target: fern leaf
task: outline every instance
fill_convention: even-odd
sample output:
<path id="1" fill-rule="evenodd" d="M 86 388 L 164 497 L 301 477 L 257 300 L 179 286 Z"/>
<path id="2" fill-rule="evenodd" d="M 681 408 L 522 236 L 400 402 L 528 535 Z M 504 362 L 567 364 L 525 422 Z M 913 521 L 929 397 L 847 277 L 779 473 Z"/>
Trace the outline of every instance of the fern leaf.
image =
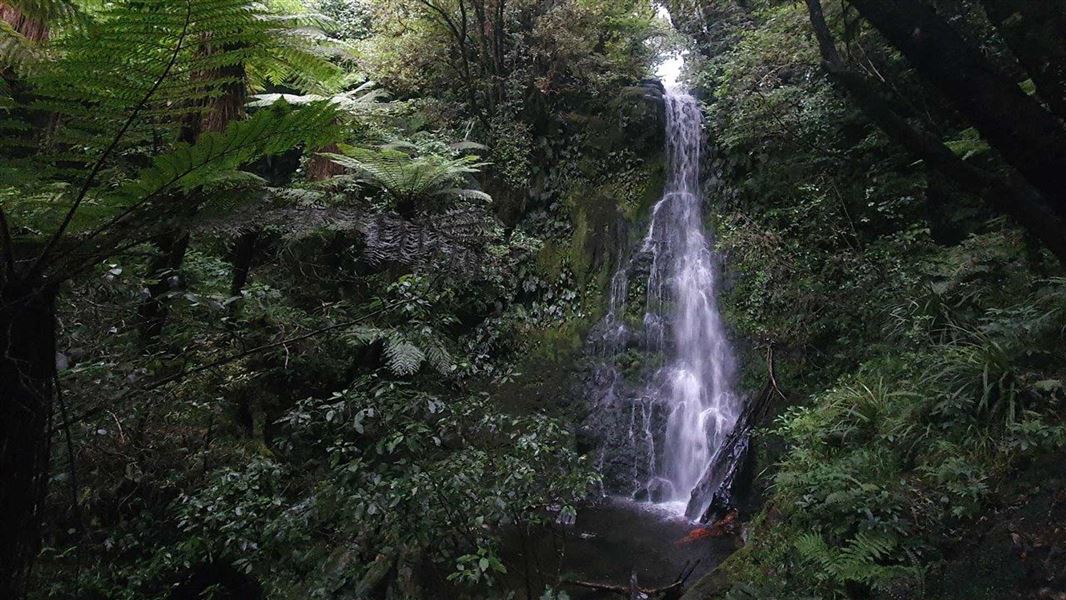
<path id="1" fill-rule="evenodd" d="M 385 351 L 389 369 L 394 373 L 401 376 L 414 374 L 420 368 L 426 357 L 422 350 L 397 336 L 393 336 L 388 341 Z"/>
<path id="2" fill-rule="evenodd" d="M 114 192 L 94 195 L 79 208 L 79 219 L 72 224 L 71 232 L 93 229 L 97 232 L 150 207 L 166 208 L 166 202 L 177 192 L 188 192 L 198 189 L 207 191 L 230 188 L 237 184 L 247 186 L 263 183 L 256 177 L 240 171 L 241 167 L 263 156 L 276 155 L 303 144 L 315 144 L 333 134 L 331 125 L 335 114 L 333 107 L 323 104 L 288 111 L 275 109 L 258 112 L 249 119 L 232 123 L 224 132 L 204 134 L 195 145 L 180 145 L 170 152 L 157 156 L 150 167 L 144 169 Z M 14 214 L 32 216 L 34 226 L 40 230 L 48 230 L 68 208 L 70 188 L 59 186 L 44 194 L 19 196 L 13 194 L 5 204 Z M 210 196 L 201 195 L 200 201 L 208 200 Z"/>
<path id="3" fill-rule="evenodd" d="M 135 202 L 157 197 L 163 192 L 175 189 L 187 190 L 209 184 L 231 174 L 234 169 L 258 157 L 275 155 L 309 142 L 319 144 L 328 133 L 335 114 L 330 106 L 324 104 L 291 111 L 262 111 L 243 121 L 234 122 L 223 133 L 207 132 L 193 145 L 180 145 L 174 151 L 157 157 L 150 168 L 124 187 L 123 196 Z"/>

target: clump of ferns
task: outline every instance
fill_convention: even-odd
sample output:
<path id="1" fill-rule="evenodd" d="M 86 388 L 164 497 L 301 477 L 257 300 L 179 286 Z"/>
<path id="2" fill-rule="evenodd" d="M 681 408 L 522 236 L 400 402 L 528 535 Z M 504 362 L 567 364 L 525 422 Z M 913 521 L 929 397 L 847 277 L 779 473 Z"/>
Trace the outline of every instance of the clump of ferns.
<path id="1" fill-rule="evenodd" d="M 897 534 L 890 532 L 868 530 L 861 531 L 842 544 L 829 544 L 819 532 L 801 533 L 796 539 L 793 546 L 801 564 L 814 568 L 807 573 L 814 580 L 833 597 L 855 597 L 850 593 L 860 586 L 874 591 L 889 592 L 902 586 L 910 588 L 920 587 L 924 573 L 917 554 L 911 550 Z"/>
<path id="2" fill-rule="evenodd" d="M 945 426 L 973 428 L 1008 426 L 1021 420 L 1025 412 L 1043 412 L 1062 401 L 1061 380 L 1056 387 L 1054 376 L 1065 368 L 1061 349 L 1066 340 L 1066 280 L 1058 278 L 1026 301 L 1008 308 L 991 310 L 976 326 L 951 325 L 953 339 L 937 347 L 935 357 L 918 382 L 920 389 L 927 390 L 936 396 L 930 416 Z"/>
<path id="3" fill-rule="evenodd" d="M 835 389 L 824 396 L 824 404 L 819 405 L 819 411 L 807 413 L 806 418 L 798 418 L 793 414 L 787 427 L 787 435 L 791 438 L 805 438 L 830 448 L 841 448 L 847 446 L 858 446 L 878 435 L 887 419 L 892 419 L 902 398 L 910 394 L 906 390 L 894 389 L 882 378 L 874 382 L 868 383 L 858 380 Z"/>

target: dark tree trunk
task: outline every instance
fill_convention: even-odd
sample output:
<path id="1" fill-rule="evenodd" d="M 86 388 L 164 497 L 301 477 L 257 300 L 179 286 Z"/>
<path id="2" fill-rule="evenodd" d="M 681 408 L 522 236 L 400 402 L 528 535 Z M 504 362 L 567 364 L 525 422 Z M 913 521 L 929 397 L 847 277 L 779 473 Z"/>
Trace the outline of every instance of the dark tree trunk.
<path id="1" fill-rule="evenodd" d="M 307 169 L 307 178 L 311 181 L 323 181 L 345 172 L 345 168 L 322 155 L 322 153 L 340 153 L 342 149 L 336 144 L 330 144 L 313 154 L 309 161 Z"/>
<path id="2" fill-rule="evenodd" d="M 230 295 L 234 297 L 241 295 L 250 275 L 256 247 L 260 234 L 259 230 L 252 230 L 241 234 L 237 239 L 232 249 L 232 256 L 233 268 Z"/>
<path id="3" fill-rule="evenodd" d="M 686 517 L 704 523 L 713 523 L 737 507 L 744 485 L 742 473 L 749 468 L 751 439 L 756 428 L 763 424 L 773 408 L 775 399 L 780 392 L 776 387 L 771 374 L 771 379 L 760 393 L 745 406 L 733 429 L 712 457 L 701 478 L 692 491 L 686 510 Z"/>
<path id="4" fill-rule="evenodd" d="M 825 20 L 820 0 L 806 0 L 812 24 L 827 73 L 835 81 L 840 84 L 866 116 L 890 138 L 935 169 L 952 179 L 960 188 L 981 197 L 996 210 L 1011 217 L 1043 242 L 1058 259 L 1066 265 L 1066 224 L 1047 204 L 1042 196 L 1017 177 L 998 178 L 967 163 L 952 152 L 940 139 L 921 129 L 913 126 L 900 116 L 882 95 L 878 84 L 859 72 L 849 69 L 836 48 L 833 37 Z"/>
<path id="5" fill-rule="evenodd" d="M 140 321 L 140 333 L 143 341 L 152 342 L 158 338 L 166 324 L 169 314 L 169 303 L 166 294 L 180 287 L 180 271 L 189 243 L 189 235 L 185 233 L 170 232 L 156 238 L 156 244 L 159 249 L 159 254 L 153 258 L 149 267 L 149 275 L 154 281 L 148 288 L 148 295 L 137 310 Z"/>
<path id="6" fill-rule="evenodd" d="M 236 320 L 241 314 L 244 303 L 242 295 L 250 277 L 261 235 L 260 230 L 251 230 L 243 233 L 238 237 L 230 250 L 230 254 L 232 265 L 232 274 L 230 290 L 230 297 L 235 298 L 229 305 L 229 313 L 232 318 L 230 326 L 236 326 Z"/>
<path id="7" fill-rule="evenodd" d="M 1059 120 L 1034 98 L 1025 94 L 1017 83 L 998 71 L 977 48 L 966 40 L 922 0 L 847 0 L 892 43 L 927 80 L 938 88 L 1000 154 L 1025 177 L 1027 181 L 1043 195 L 1059 215 L 1066 215 L 1066 131 Z"/>
<path id="8" fill-rule="evenodd" d="M 25 595 L 29 572 L 40 546 L 40 508 L 44 500 L 48 479 L 49 445 L 55 375 L 55 290 L 35 290 L 32 286 L 10 283 L 0 290 L 0 430 L 0 598 L 20 599 Z"/>
<path id="9" fill-rule="evenodd" d="M 1066 4 L 1060 0 L 980 0 L 990 20 L 1000 33 L 1015 56 L 1033 80 L 1037 93 L 1058 116 L 1066 119 Z"/>

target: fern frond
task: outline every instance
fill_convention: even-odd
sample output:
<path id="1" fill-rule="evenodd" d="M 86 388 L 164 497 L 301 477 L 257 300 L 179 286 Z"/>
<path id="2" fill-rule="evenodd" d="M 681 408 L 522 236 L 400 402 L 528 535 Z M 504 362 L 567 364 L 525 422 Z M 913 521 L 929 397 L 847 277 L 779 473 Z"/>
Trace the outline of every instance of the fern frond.
<path id="1" fill-rule="evenodd" d="M 482 192 L 454 187 L 466 177 L 478 172 L 486 163 L 481 162 L 475 157 L 467 156 L 455 159 L 436 155 L 412 157 L 408 153 L 395 149 L 399 146 L 395 144 L 375 149 L 346 146 L 340 146 L 343 154 L 327 153 L 322 154 L 332 161 L 361 175 L 366 183 L 383 190 L 398 202 L 423 202 L 435 196 L 455 196 L 482 199 L 490 198 Z"/>
<path id="2" fill-rule="evenodd" d="M 134 203 L 158 197 L 164 192 L 179 189 L 184 191 L 218 182 L 220 178 L 232 176 L 234 169 L 256 158 L 279 154 L 297 146 L 322 144 L 329 136 L 336 113 L 330 105 L 323 103 L 296 110 L 270 110 L 258 112 L 246 120 L 233 123 L 223 133 L 207 132 L 193 145 L 182 144 L 169 153 L 156 157 L 151 167 L 143 171 L 139 177 L 125 185 L 120 196 Z"/>
<path id="3" fill-rule="evenodd" d="M 450 144 L 449 145 L 449 149 L 460 152 L 465 151 L 477 151 L 481 152 L 489 149 L 487 145 L 467 140 Z"/>
<path id="4" fill-rule="evenodd" d="M 62 126 L 50 136 L 45 152 L 51 154 L 51 164 L 89 162 L 108 144 L 135 107 L 141 117 L 127 129 L 125 145 L 133 147 L 146 142 L 168 144 L 176 140 L 184 120 L 207 110 L 217 99 L 232 93 L 234 86 L 256 88 L 271 83 L 283 83 L 303 89 L 323 91 L 341 76 L 341 70 L 332 63 L 324 46 L 332 43 L 323 35 L 313 33 L 306 20 L 273 15 L 262 4 L 249 0 L 127 0 L 104 5 L 83 28 L 66 29 L 49 44 L 48 53 L 56 59 L 37 63 L 27 81 L 35 90 L 35 100 L 30 109 L 59 117 Z M 0 58 L 25 62 L 33 58 L 25 45 L 9 35 L 0 37 Z"/>
<path id="5" fill-rule="evenodd" d="M 813 532 L 808 532 L 798 536 L 794 544 L 797 551 L 803 559 L 814 563 L 823 569 L 827 567 L 831 561 L 829 548 L 820 534 Z"/>
<path id="6" fill-rule="evenodd" d="M 478 200 L 487 203 L 492 203 L 492 196 L 480 190 L 457 188 L 448 188 L 437 192 L 436 195 L 458 197 L 465 200 Z"/>
<path id="7" fill-rule="evenodd" d="M 274 109 L 261 111 L 246 120 L 234 122 L 224 132 L 210 132 L 202 135 L 196 145 L 181 144 L 171 151 L 155 157 L 151 165 L 123 184 L 118 190 L 95 194 L 79 209 L 78 219 L 71 224 L 71 232 L 76 233 L 91 230 L 90 237 L 148 207 L 165 208 L 177 192 L 189 192 L 199 189 L 224 189 L 240 182 L 244 186 L 262 181 L 238 169 L 263 156 L 276 155 L 298 146 L 318 144 L 333 133 L 332 122 L 335 117 L 335 110 L 325 103 L 292 110 Z M 58 183 L 48 194 L 20 198 L 15 195 L 5 205 L 12 213 L 23 218 L 23 224 L 38 230 L 48 231 L 69 208 L 71 188 Z M 208 197 L 202 194 L 198 198 L 201 203 Z"/>
<path id="8" fill-rule="evenodd" d="M 283 101 L 291 105 L 299 105 L 316 102 L 328 101 L 336 105 L 341 110 L 351 114 L 365 114 L 377 106 L 379 101 L 388 96 L 383 90 L 366 89 L 362 86 L 358 89 L 331 96 L 324 96 L 315 94 L 301 95 L 276 93 L 255 95 L 249 107 L 265 107 Z"/>
<path id="9" fill-rule="evenodd" d="M 452 371 L 455 367 L 455 362 L 440 338 L 435 336 L 422 336 L 420 345 L 427 361 L 436 371 L 442 375 L 446 375 Z"/>
<path id="10" fill-rule="evenodd" d="M 388 367 L 394 374 L 404 376 L 413 374 L 418 371 L 425 360 L 426 356 L 423 351 L 400 336 L 393 334 L 387 341 L 385 351 Z"/>

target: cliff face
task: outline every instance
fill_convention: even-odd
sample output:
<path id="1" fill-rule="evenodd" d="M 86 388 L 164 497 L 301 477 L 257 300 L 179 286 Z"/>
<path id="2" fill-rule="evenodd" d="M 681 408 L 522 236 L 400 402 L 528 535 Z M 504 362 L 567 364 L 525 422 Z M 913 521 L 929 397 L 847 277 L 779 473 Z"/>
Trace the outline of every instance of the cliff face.
<path id="1" fill-rule="evenodd" d="M 539 233 L 542 241 L 537 252 L 536 271 L 531 278 L 554 287 L 548 300 L 529 305 L 529 316 L 520 333 L 525 339 L 525 352 L 515 369 L 520 374 L 494 392 L 506 409 L 522 413 L 540 410 L 566 414 L 571 422 L 580 423 L 584 414 L 581 385 L 584 369 L 585 336 L 606 310 L 607 292 L 619 255 L 640 232 L 651 206 L 661 193 L 665 175 L 663 126 L 662 85 L 653 79 L 625 88 L 608 103 L 608 109 L 585 113 L 574 110 L 544 129 L 540 164 L 534 167 L 533 183 L 520 200 L 523 206 L 515 228 Z"/>

